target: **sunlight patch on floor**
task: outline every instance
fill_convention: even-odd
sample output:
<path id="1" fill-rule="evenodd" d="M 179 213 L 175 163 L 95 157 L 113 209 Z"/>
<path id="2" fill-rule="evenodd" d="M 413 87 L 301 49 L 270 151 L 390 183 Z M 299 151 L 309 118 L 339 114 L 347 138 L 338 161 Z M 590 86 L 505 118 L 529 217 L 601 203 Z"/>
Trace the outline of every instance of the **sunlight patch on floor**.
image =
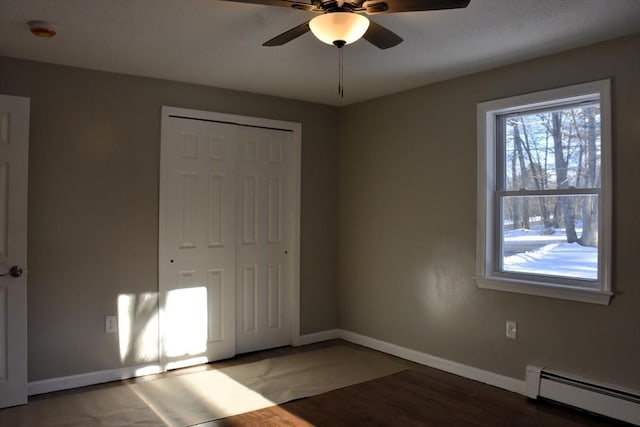
<path id="1" fill-rule="evenodd" d="M 219 371 L 209 371 L 206 377 L 188 374 L 176 377 L 170 382 L 152 381 L 153 388 L 147 387 L 129 387 L 149 408 L 169 426 L 181 426 L 183 422 L 194 423 L 206 421 L 212 419 L 214 413 L 216 418 L 226 417 L 274 406 L 274 402 Z"/>

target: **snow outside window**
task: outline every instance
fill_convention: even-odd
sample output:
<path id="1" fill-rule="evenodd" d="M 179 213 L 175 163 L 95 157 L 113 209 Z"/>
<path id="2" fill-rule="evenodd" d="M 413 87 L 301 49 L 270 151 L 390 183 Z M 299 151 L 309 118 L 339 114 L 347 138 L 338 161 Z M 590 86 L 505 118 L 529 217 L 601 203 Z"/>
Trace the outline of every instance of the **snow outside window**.
<path id="1" fill-rule="evenodd" d="M 611 222 L 611 142 L 610 81 L 594 82 L 486 102 L 478 104 L 478 199 L 477 278 L 478 287 L 603 304 L 608 304 L 612 295 L 610 280 Z"/>

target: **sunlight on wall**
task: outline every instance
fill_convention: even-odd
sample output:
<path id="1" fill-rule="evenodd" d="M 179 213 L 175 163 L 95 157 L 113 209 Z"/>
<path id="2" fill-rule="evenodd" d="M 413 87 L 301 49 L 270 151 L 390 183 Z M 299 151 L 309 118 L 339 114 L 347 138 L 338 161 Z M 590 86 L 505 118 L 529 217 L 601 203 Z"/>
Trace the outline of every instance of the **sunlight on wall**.
<path id="1" fill-rule="evenodd" d="M 164 310 L 165 322 L 166 327 L 163 332 L 164 346 L 165 355 L 169 357 L 193 356 L 205 353 L 207 348 L 208 335 L 207 292 L 206 286 L 171 290 L 167 294 Z"/>
<path id="2" fill-rule="evenodd" d="M 158 293 L 144 293 L 139 296 L 136 314 L 136 318 L 144 319 L 142 328 L 136 343 L 134 354 L 137 362 L 148 361 L 157 361 L 159 356 L 158 341 L 158 314 L 157 310 L 158 302 Z"/>
<path id="3" fill-rule="evenodd" d="M 118 313 L 119 348 L 121 361 L 125 362 L 129 357 L 132 363 L 140 363 L 158 361 L 158 315 L 157 311 L 158 297 L 157 293 L 143 293 L 139 295 L 129 294 L 120 294 L 117 301 Z"/>
<path id="4" fill-rule="evenodd" d="M 208 362 L 207 358 L 203 355 L 207 349 L 208 333 L 207 290 L 204 286 L 173 290 L 167 293 L 164 310 L 166 320 L 163 335 L 164 356 L 172 358 L 181 358 L 167 364 L 166 369 L 173 369 Z M 119 354 L 121 362 L 129 364 L 141 364 L 159 361 L 159 334 L 158 293 L 143 293 L 138 295 L 134 294 L 119 294 L 117 301 Z M 144 374 L 155 373 L 161 369 L 155 365 L 142 367 Z"/>
<path id="5" fill-rule="evenodd" d="M 468 302 L 469 298 L 476 286 L 469 286 L 470 276 L 460 265 L 459 258 L 444 249 L 441 254 L 432 257 L 419 273 L 420 293 L 418 297 L 430 318 L 448 319 L 464 308 Z"/>
<path id="6" fill-rule="evenodd" d="M 117 299 L 118 315 L 118 326 L 120 357 L 121 361 L 125 361 L 131 349 L 131 332 L 133 325 L 133 318 L 136 296 L 131 294 L 120 294 Z"/>

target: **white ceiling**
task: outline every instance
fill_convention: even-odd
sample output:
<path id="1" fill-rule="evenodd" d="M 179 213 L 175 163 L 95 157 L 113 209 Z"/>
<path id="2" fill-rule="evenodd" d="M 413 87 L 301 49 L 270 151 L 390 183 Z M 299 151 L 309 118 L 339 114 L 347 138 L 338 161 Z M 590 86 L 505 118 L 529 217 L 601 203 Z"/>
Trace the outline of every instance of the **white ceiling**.
<path id="1" fill-rule="evenodd" d="M 472 0 L 467 9 L 378 15 L 371 18 L 400 35 L 405 41 L 394 48 L 379 50 L 363 39 L 345 48 L 345 96 L 343 100 L 337 94 L 338 60 L 337 48 L 321 43 L 310 32 L 282 47 L 261 47 L 264 41 L 314 16 L 310 13 L 291 9 L 211 0 L 0 0 L 0 55 L 101 70 L 188 82 L 334 105 L 344 105 L 420 86 L 437 81 L 629 34 L 640 32 L 640 0 Z M 57 26 L 58 34 L 54 39 L 38 39 L 29 33 L 26 22 L 35 19 L 49 21 Z"/>

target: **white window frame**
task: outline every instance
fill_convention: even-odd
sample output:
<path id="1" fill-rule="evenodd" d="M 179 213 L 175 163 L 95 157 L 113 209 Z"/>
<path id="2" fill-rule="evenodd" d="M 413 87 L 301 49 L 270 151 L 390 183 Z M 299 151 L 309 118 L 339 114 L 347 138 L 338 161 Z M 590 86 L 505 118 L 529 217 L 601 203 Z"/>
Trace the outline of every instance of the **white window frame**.
<path id="1" fill-rule="evenodd" d="M 607 305 L 613 294 L 611 284 L 612 187 L 611 140 L 611 108 L 610 79 L 591 82 L 479 103 L 477 107 L 478 149 L 478 190 L 476 279 L 479 288 L 519 293 Z M 561 106 L 591 100 L 597 97 L 600 101 L 601 129 L 601 184 L 599 200 L 598 279 L 587 284 L 583 281 L 545 276 L 543 280 L 536 280 L 536 276 L 522 273 L 506 274 L 497 270 L 498 248 L 496 224 L 497 207 L 496 200 L 496 173 L 498 149 L 497 134 L 497 116 L 513 113 Z"/>

